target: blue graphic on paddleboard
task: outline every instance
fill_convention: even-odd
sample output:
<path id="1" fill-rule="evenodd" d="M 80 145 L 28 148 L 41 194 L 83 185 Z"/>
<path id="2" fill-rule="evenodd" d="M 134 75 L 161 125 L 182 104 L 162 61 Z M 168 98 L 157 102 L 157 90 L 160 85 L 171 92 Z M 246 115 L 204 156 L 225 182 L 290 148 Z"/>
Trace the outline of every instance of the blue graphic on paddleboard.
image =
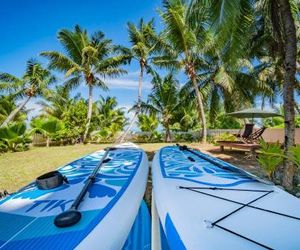
<path id="1" fill-rule="evenodd" d="M 188 151 L 181 151 L 178 147 L 174 146 L 170 146 L 164 148 L 160 150 L 160 154 L 159 156 L 161 171 L 164 178 L 179 179 L 206 185 L 211 186 L 224 187 L 235 186 L 247 182 L 256 182 L 257 180 L 253 179 L 248 175 L 229 164 L 217 159 L 201 153 L 202 152 L 195 151 L 197 154 L 202 155 L 206 158 L 218 164 L 220 164 L 225 167 L 222 168 L 202 158 L 195 155 Z M 189 157 L 195 160 L 194 162 L 188 159 Z"/>

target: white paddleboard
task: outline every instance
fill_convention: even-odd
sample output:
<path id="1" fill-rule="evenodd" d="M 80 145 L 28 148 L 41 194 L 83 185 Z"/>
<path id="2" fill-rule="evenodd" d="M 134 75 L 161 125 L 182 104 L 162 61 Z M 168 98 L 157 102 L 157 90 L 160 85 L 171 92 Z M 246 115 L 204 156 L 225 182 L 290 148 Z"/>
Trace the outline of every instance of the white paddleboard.
<path id="1" fill-rule="evenodd" d="M 240 250 L 255 249 L 300 249 L 300 200 L 281 189 L 260 181 L 248 173 L 220 160 L 195 150 L 190 151 L 182 150 L 176 146 L 163 147 L 156 153 L 152 166 L 154 197 L 162 232 L 155 235 L 161 235 L 161 241 L 171 249 L 189 249 L 194 250 L 203 249 L 207 250 L 226 249 Z"/>
<path id="2" fill-rule="evenodd" d="M 59 172 L 66 176 L 69 182 L 51 190 L 40 190 L 34 183 L 0 201 L 0 249 L 118 249 L 122 249 L 138 212 L 146 186 L 148 171 L 148 161 L 145 152 L 132 143 L 120 144 L 117 149 L 109 152 L 108 157 L 112 159 L 103 165 L 97 175 L 95 183 L 89 189 L 79 208 L 83 218 L 75 225 L 64 228 L 59 228 L 54 225 L 54 218 L 62 212 L 67 210 L 80 192 L 89 176 L 97 165 L 104 154 L 103 150 L 93 153 L 59 168 Z"/>

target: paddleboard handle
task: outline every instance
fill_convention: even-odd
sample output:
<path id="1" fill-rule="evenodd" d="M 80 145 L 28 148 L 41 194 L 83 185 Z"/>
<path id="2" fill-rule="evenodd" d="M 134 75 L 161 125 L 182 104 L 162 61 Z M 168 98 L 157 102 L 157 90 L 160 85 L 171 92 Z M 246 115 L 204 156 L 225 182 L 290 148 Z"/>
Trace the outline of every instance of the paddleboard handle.
<path id="1" fill-rule="evenodd" d="M 80 204 L 85 196 L 90 186 L 95 182 L 96 176 L 98 172 L 103 164 L 108 162 L 112 159 L 106 158 L 111 150 L 117 149 L 115 148 L 107 148 L 106 147 L 105 152 L 97 166 L 89 177 L 88 177 L 86 182 L 84 186 L 79 194 L 71 206 L 67 211 L 61 213 L 55 217 L 54 222 L 55 226 L 62 228 L 72 226 L 78 223 L 80 220 L 82 216 L 78 208 Z"/>
<path id="2" fill-rule="evenodd" d="M 67 178 L 58 171 L 53 171 L 46 173 L 36 178 L 36 184 L 38 188 L 43 190 L 52 189 L 57 187 L 63 184 L 63 182 L 68 183 L 68 182 Z"/>

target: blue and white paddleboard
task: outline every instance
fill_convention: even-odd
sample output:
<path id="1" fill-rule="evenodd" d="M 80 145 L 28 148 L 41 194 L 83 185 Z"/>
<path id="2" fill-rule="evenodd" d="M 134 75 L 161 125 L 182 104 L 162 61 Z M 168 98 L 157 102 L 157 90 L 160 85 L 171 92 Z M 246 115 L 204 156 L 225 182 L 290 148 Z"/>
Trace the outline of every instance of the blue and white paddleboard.
<path id="1" fill-rule="evenodd" d="M 62 212 L 68 209 L 83 187 L 88 177 L 97 165 L 104 154 L 104 150 L 93 153 L 64 166 L 57 170 L 68 178 L 69 184 L 64 184 L 56 188 L 48 190 L 40 190 L 34 183 L 0 201 L 0 249 L 117 249 L 121 249 L 125 243 L 138 212 L 146 186 L 148 171 L 148 161 L 145 152 L 132 143 L 120 144 L 117 149 L 109 152 L 108 156 L 111 160 L 103 165 L 97 175 L 95 183 L 89 188 L 88 192 L 79 207 L 82 217 L 78 224 L 64 228 L 59 228 L 54 225 L 54 218 Z"/>
<path id="2" fill-rule="evenodd" d="M 195 150 L 190 151 L 176 146 L 169 146 L 163 148 L 156 153 L 152 166 L 153 180 L 153 208 L 157 211 L 152 213 L 152 243 L 153 249 L 203 249 L 207 250 L 226 249 L 240 250 L 255 249 L 300 249 L 300 200 L 274 185 L 267 183 L 248 173 L 227 163 Z"/>

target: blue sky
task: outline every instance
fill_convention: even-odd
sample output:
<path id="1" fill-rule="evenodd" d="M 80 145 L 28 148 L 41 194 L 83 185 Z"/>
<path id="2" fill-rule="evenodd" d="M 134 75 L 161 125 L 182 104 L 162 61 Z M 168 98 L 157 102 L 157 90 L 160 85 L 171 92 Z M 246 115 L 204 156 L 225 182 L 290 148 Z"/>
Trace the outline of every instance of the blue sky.
<path id="1" fill-rule="evenodd" d="M 161 5 L 161 0 L 116 0 L 106 1 L 87 0 L 83 1 L 75 0 L 65 0 L 61 1 L 55 0 L 48 1 L 32 0 L 21 1 L 17 0 L 12 0 L 8 1 L 2 1 L 0 12 L 1 37 L 0 56 L 0 72 L 8 72 L 17 76 L 21 76 L 24 71 L 26 61 L 30 58 L 34 57 L 46 63 L 47 62 L 38 56 L 40 52 L 46 50 L 60 50 L 62 49 L 56 37 L 59 30 L 63 28 L 71 28 L 78 24 L 92 33 L 97 30 L 103 31 L 106 35 L 106 37 L 112 39 L 114 43 L 129 46 L 127 30 L 126 25 L 128 21 L 136 23 L 142 16 L 146 21 L 154 17 L 158 29 L 161 25 L 157 12 L 157 10 Z M 94 100 L 101 94 L 116 96 L 120 106 L 130 107 L 136 99 L 138 79 L 138 65 L 133 63 L 127 68 L 128 75 L 112 80 L 107 81 L 110 91 L 106 93 L 100 90 L 94 91 Z M 148 78 L 146 76 L 144 86 L 144 99 L 150 91 L 151 86 Z M 35 115 L 39 109 L 34 100 L 28 106 L 35 109 L 30 115 Z M 80 92 L 85 98 L 87 92 L 84 87 L 80 87 L 75 92 Z"/>
<path id="2" fill-rule="evenodd" d="M 161 7 L 161 0 L 94 0 L 61 0 L 51 0 L 46 1 L 36 0 L 29 0 L 23 1 L 17 0 L 1 1 L 0 16 L 1 37 L 0 56 L 0 72 L 8 72 L 17 76 L 21 76 L 24 71 L 26 61 L 30 58 L 34 57 L 46 63 L 44 59 L 39 57 L 39 52 L 47 50 L 60 50 L 62 49 L 56 37 L 59 30 L 63 28 L 67 28 L 71 29 L 78 24 L 92 33 L 97 30 L 103 31 L 108 38 L 112 39 L 114 43 L 129 46 L 127 30 L 126 25 L 128 21 L 136 23 L 142 17 L 147 21 L 154 17 L 156 26 L 159 30 L 161 27 L 160 19 L 157 13 L 157 9 Z M 99 89 L 94 92 L 94 101 L 98 98 L 100 94 L 105 95 L 116 96 L 120 106 L 128 108 L 135 102 L 137 94 L 138 76 L 139 67 L 135 61 L 127 68 L 129 74 L 114 80 L 107 80 L 110 91 L 105 93 Z M 150 79 L 145 76 L 144 81 L 143 99 L 145 100 L 151 89 Z M 37 100 L 33 100 L 28 106 L 34 110 L 30 113 L 30 117 L 36 115 L 40 108 L 36 103 Z M 87 97 L 87 91 L 85 87 L 81 86 L 74 93 L 81 93 L 83 97 Z M 257 100 L 258 105 L 261 100 Z M 184 81 L 184 78 L 179 78 Z"/>

